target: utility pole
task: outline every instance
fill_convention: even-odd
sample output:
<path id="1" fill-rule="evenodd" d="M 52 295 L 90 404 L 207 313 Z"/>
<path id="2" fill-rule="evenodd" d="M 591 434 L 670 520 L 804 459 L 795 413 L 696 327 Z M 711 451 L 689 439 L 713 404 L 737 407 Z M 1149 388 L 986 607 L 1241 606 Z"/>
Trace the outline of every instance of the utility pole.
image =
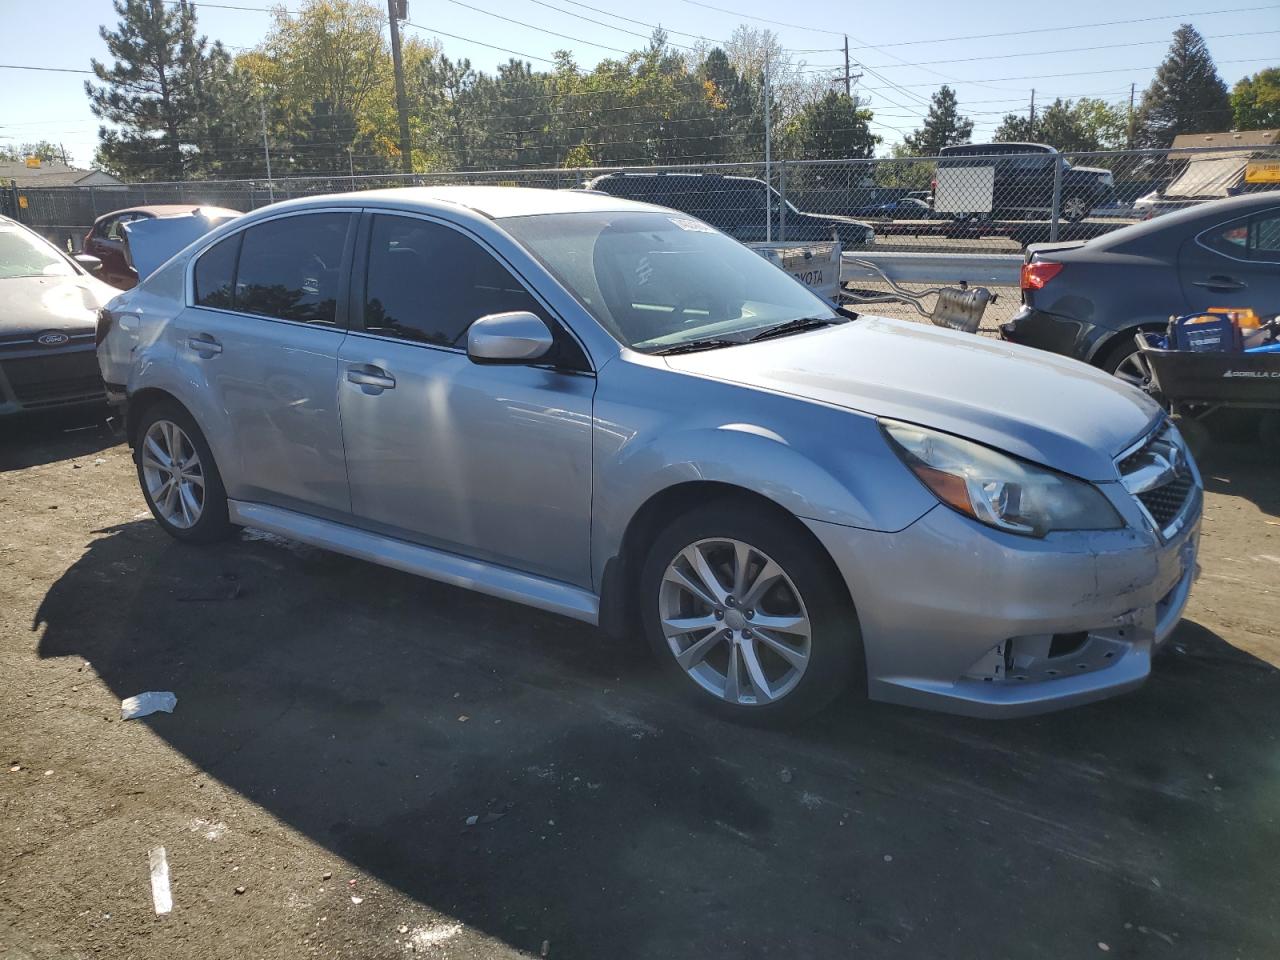
<path id="1" fill-rule="evenodd" d="M 844 55 L 844 84 L 846 96 L 851 96 L 851 83 L 848 38 L 847 33 L 844 37 L 843 51 Z"/>
<path id="2" fill-rule="evenodd" d="M 397 105 L 399 121 L 402 169 L 405 174 L 413 173 L 407 106 L 407 98 L 404 79 L 399 28 L 399 20 L 407 19 L 407 0 L 388 0 L 388 9 Z"/>
<path id="3" fill-rule="evenodd" d="M 259 88 L 260 117 L 268 188 L 270 202 L 274 202 L 274 195 L 266 120 L 265 105 L 261 89 Z"/>
<path id="4" fill-rule="evenodd" d="M 1031 92 L 1029 118 L 1029 122 L 1028 135 L 1029 139 L 1033 139 L 1034 135 L 1035 111 L 1035 89 L 1032 87 Z"/>
<path id="5" fill-rule="evenodd" d="M 1128 112 L 1127 135 L 1127 149 L 1133 149 L 1134 144 L 1135 102 L 1136 83 L 1131 83 Z"/>
<path id="6" fill-rule="evenodd" d="M 763 81 L 764 113 L 764 161 L 766 190 L 764 200 L 764 214 L 766 222 L 766 242 L 772 242 L 772 224 L 771 145 L 771 102 L 769 68 L 769 54 L 767 49 L 765 55 Z"/>

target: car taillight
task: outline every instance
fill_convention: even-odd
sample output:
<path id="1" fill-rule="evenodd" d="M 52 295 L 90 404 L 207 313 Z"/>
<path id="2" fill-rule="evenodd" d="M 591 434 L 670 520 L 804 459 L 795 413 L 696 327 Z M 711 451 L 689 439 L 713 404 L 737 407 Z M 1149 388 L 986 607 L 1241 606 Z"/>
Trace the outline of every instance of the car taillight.
<path id="1" fill-rule="evenodd" d="M 100 346 L 108 334 L 112 324 L 113 318 L 109 310 L 105 308 L 101 308 L 98 313 L 95 331 L 95 346 Z"/>
<path id="2" fill-rule="evenodd" d="M 1022 290 L 1038 290 L 1043 288 L 1050 280 L 1061 272 L 1064 266 L 1062 263 L 1047 261 L 1033 261 L 1022 264 L 1021 272 L 1021 281 L 1020 285 Z"/>

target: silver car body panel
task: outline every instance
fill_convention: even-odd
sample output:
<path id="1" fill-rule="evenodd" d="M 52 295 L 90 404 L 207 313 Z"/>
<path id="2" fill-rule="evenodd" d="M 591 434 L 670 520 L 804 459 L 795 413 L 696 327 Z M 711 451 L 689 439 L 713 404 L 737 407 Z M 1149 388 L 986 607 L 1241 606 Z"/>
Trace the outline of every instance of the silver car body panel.
<path id="1" fill-rule="evenodd" d="M 609 561 L 619 555 L 630 524 L 647 502 L 682 485 L 716 483 L 756 492 L 800 519 L 824 545 L 849 588 L 862 628 L 872 697 L 988 716 L 1023 713 L 1094 699 L 1140 684 L 1154 649 L 1176 622 L 1196 567 L 1200 485 L 1176 535 L 1163 539 L 1121 482 L 1116 459 L 1162 421 L 1159 409 L 1140 393 L 1072 360 L 929 327 L 874 318 L 758 343 L 665 358 L 626 349 L 502 227 L 502 217 L 554 212 L 661 209 L 597 194 L 496 188 L 436 188 L 383 191 L 281 203 L 222 226 L 111 305 L 130 321 L 114 326 L 100 356 L 130 393 L 164 390 L 186 405 L 207 436 L 230 496 L 233 521 L 595 623 Z M 590 371 L 473 364 L 463 350 L 190 307 L 193 261 L 219 238 L 274 217 L 324 209 L 400 213 L 431 218 L 471 235 L 506 264 L 583 347 Z M 1096 483 L 1128 523 L 1123 531 L 1058 533 L 1039 539 L 998 532 L 940 505 L 890 448 L 876 421 L 882 415 L 952 432 Z M 1047 639 L 1060 633 L 1084 636 L 1073 675 L 1060 676 Z M 211 324 L 246 345 L 204 357 L 190 342 Z M 380 368 L 396 386 L 348 380 L 352 368 Z"/>

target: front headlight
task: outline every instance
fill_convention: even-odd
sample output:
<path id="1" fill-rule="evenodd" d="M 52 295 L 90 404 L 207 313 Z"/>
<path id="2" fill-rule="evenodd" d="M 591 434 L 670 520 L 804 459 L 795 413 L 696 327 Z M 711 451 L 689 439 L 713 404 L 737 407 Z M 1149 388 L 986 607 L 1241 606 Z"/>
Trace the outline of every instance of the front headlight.
<path id="1" fill-rule="evenodd" d="M 1093 485 L 1058 472 L 1023 461 L 974 442 L 945 433 L 898 421 L 879 421 L 895 451 L 924 485 L 948 506 L 987 525 L 1010 532 L 1039 537 L 1056 530 L 1115 529 L 1123 526 L 1123 521 L 1103 494 Z"/>

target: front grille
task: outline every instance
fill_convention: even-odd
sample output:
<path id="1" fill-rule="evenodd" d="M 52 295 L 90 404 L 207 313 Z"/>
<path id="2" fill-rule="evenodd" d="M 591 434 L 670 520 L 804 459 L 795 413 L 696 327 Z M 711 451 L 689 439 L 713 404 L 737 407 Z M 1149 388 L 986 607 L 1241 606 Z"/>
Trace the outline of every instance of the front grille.
<path id="1" fill-rule="evenodd" d="M 91 351 L 80 351 L 4 361 L 0 366 L 16 400 L 28 406 L 45 406 L 103 395 L 103 387 L 97 365 L 96 355 Z"/>
<path id="2" fill-rule="evenodd" d="M 1122 483 L 1136 498 L 1157 531 L 1167 538 L 1177 532 L 1194 499 L 1196 481 L 1190 455 L 1177 432 L 1167 422 L 1116 462 Z"/>

